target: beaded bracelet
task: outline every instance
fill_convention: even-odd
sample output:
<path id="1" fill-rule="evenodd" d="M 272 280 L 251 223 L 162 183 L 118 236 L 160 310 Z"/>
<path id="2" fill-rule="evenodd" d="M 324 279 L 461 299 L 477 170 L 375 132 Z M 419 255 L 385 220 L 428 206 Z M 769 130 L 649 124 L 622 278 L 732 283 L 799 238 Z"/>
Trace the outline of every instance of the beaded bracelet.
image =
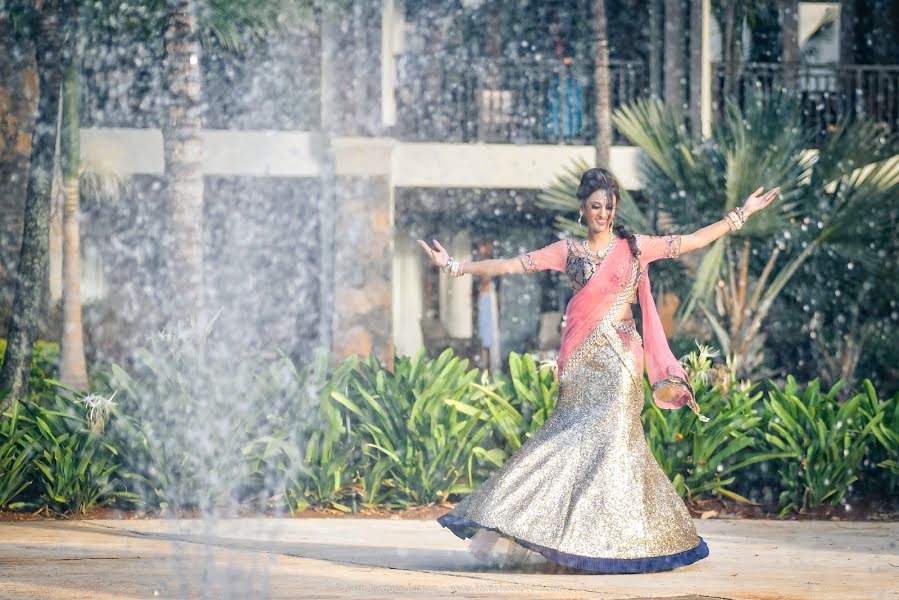
<path id="1" fill-rule="evenodd" d="M 449 274 L 454 277 L 459 277 L 463 275 L 462 270 L 462 261 L 457 260 L 453 257 L 449 257 L 447 263 L 442 269 L 445 272 Z"/>
<path id="2" fill-rule="evenodd" d="M 725 216 L 725 220 L 732 232 L 739 229 L 743 226 L 744 222 L 743 220 L 736 211 L 731 211 Z"/>
<path id="3" fill-rule="evenodd" d="M 736 231 L 736 227 L 734 223 L 730 213 L 729 213 L 724 216 L 724 219 L 730 231 Z"/>

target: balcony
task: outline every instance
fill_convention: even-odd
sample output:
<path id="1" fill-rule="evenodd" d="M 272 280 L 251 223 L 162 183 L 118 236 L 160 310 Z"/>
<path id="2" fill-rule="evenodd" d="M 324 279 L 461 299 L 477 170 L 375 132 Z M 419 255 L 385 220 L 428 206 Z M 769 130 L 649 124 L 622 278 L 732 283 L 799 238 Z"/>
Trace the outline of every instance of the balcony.
<path id="1" fill-rule="evenodd" d="M 724 106 L 724 93 L 730 91 L 742 107 L 750 89 L 757 88 L 764 93 L 785 86 L 798 90 L 805 124 L 816 130 L 816 143 L 820 144 L 838 120 L 844 116 L 864 116 L 878 123 L 885 132 L 896 132 L 899 128 L 899 65 L 784 64 L 780 63 L 744 63 L 732 77 L 727 77 L 723 64 L 715 63 L 713 67 L 713 110 L 716 116 L 722 113 Z"/>
<path id="2" fill-rule="evenodd" d="M 480 142 L 544 144 L 593 144 L 595 130 L 593 77 L 586 67 L 563 64 L 559 62 L 483 61 L 472 63 L 447 59 L 437 60 L 429 56 L 403 55 L 397 63 L 397 136 L 408 141 Z M 648 92 L 644 65 L 636 62 L 612 61 L 610 67 L 611 101 L 614 109 Z M 622 137 L 613 129 L 614 144 L 625 143 Z"/>
<path id="3" fill-rule="evenodd" d="M 481 61 L 470 63 L 447 58 L 439 60 L 429 56 L 404 55 L 398 60 L 396 101 L 398 118 L 395 135 L 406 141 L 477 142 L 529 144 L 593 144 L 595 132 L 593 75 L 587 66 L 564 65 L 557 60 L 525 63 L 518 61 Z M 722 64 L 716 62 L 713 66 L 712 88 L 713 118 L 722 114 L 725 90 L 731 90 L 741 107 L 750 88 L 757 87 L 764 91 L 790 83 L 791 88 L 799 90 L 806 125 L 816 129 L 816 143 L 820 143 L 843 115 L 863 115 L 873 119 L 889 132 L 899 131 L 899 65 L 786 65 L 779 63 L 744 63 L 733 77 L 727 78 Z M 610 65 L 611 101 L 613 110 L 637 97 L 649 95 L 646 67 L 640 62 L 612 61 Z M 613 128 L 613 145 L 628 145 L 628 141 Z"/>

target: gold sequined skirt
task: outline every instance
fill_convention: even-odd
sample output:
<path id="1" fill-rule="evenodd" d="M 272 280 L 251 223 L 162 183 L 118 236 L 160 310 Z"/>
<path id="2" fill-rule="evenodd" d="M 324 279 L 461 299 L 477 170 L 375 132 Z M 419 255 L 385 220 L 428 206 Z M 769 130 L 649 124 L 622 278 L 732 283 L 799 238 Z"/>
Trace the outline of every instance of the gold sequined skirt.
<path id="1" fill-rule="evenodd" d="M 601 325 L 568 360 L 559 380 L 559 400 L 550 416 L 494 474 L 437 521 L 462 539 L 471 538 L 469 549 L 480 559 L 509 564 L 547 561 L 592 572 L 615 573 L 663 571 L 690 564 L 708 556 L 708 548 L 696 530 L 688 510 L 648 448 L 640 417 L 644 404 L 642 342 L 632 319 Z"/>

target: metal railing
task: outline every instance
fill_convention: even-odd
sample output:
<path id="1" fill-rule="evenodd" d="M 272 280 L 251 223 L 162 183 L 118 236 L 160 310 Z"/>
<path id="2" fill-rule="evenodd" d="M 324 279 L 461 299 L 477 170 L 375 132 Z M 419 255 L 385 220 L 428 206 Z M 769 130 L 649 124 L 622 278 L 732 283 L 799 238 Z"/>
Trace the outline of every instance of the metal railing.
<path id="1" fill-rule="evenodd" d="M 404 55 L 397 62 L 397 136 L 410 141 L 492 142 L 550 144 L 592 144 L 595 136 L 593 75 L 588 68 L 563 64 L 559 61 L 479 61 L 474 63 L 443 57 Z M 612 61 L 610 68 L 611 105 L 613 109 L 647 93 L 647 81 L 644 66 L 638 62 Z M 623 143 L 622 137 L 613 128 L 613 143 Z"/>
<path id="2" fill-rule="evenodd" d="M 806 126 L 816 128 L 816 143 L 821 142 L 838 120 L 845 116 L 866 117 L 880 124 L 885 131 L 896 132 L 899 128 L 899 65 L 794 64 L 772 63 L 743 63 L 732 77 L 728 77 L 722 63 L 713 63 L 713 110 L 718 117 L 724 109 L 724 93 L 732 94 L 741 106 L 753 87 L 765 94 L 773 89 L 787 88 L 798 92 Z"/>

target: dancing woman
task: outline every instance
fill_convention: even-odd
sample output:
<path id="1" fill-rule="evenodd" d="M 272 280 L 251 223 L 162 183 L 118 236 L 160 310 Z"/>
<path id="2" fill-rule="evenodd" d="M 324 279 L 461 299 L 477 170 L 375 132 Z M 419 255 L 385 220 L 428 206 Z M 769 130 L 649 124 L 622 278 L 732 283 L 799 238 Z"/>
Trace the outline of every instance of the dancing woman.
<path id="1" fill-rule="evenodd" d="M 589 232 L 585 240 L 563 239 L 514 258 L 463 262 L 451 257 L 436 239 L 433 248 L 418 240 L 434 263 L 454 276 L 469 274 L 485 277 L 553 269 L 567 274 L 575 294 L 567 305 L 565 328 L 558 357 L 559 395 L 557 405 L 543 425 L 487 480 L 436 521 L 462 539 L 472 538 L 468 548 L 480 559 L 511 563 L 548 562 L 579 570 L 602 573 L 631 573 L 669 570 L 699 561 L 710 553 L 704 540 L 698 535 L 687 508 L 647 447 L 640 416 L 645 401 L 642 380 L 645 365 L 656 405 L 667 410 L 687 406 L 704 422 L 686 372 L 670 351 L 651 293 L 647 266 L 654 260 L 669 258 L 704 247 L 728 232 L 739 229 L 750 215 L 769 205 L 780 189 L 758 189 L 724 218 L 691 234 L 655 236 L 632 233 L 614 222 L 619 198 L 619 184 L 608 170 L 594 167 L 583 174 L 576 194 Z M 642 335 L 637 332 L 630 305 L 638 299 L 642 313 Z"/>

